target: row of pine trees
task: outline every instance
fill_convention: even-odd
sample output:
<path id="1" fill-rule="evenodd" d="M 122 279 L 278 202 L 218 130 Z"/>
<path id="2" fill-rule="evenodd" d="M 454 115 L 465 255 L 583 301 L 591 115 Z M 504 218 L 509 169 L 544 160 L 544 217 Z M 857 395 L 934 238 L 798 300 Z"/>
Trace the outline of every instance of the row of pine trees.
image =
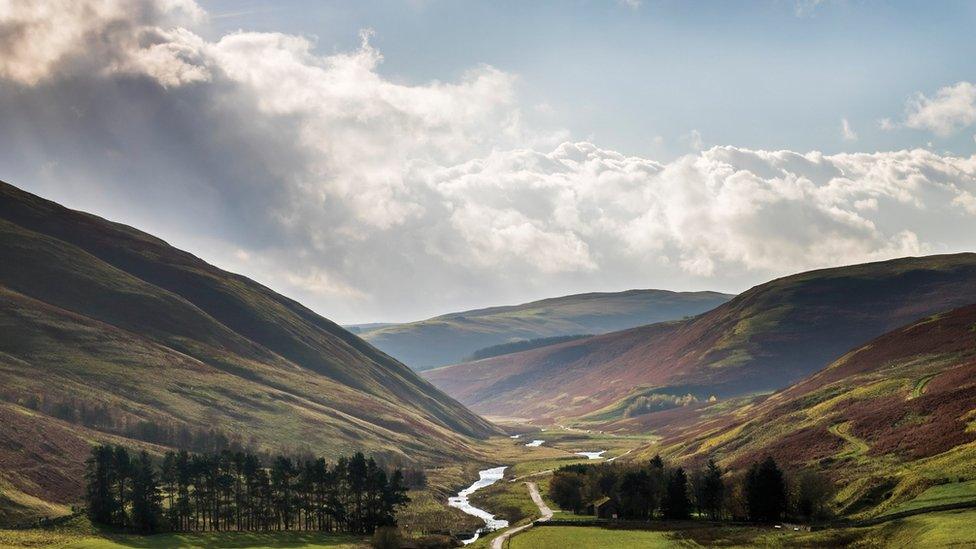
<path id="1" fill-rule="evenodd" d="M 409 502 L 402 474 L 399 468 L 390 473 L 359 452 L 330 465 L 324 458 L 297 461 L 278 455 L 266 466 L 255 453 L 226 451 L 212 454 L 192 454 L 185 451 L 167 453 L 158 467 L 145 451 L 134 457 L 122 446 L 103 445 L 94 448 L 86 464 L 86 497 L 89 517 L 94 523 L 124 528 L 147 534 L 162 531 L 256 531 L 307 530 L 369 534 L 381 526 L 395 526 L 397 509 Z"/>
<path id="2" fill-rule="evenodd" d="M 797 471 L 790 480 L 771 457 L 753 463 L 746 473 L 731 478 L 710 459 L 704 468 L 694 470 L 690 475 L 681 467 L 668 467 L 658 455 L 649 462 L 642 465 L 605 464 L 593 465 L 583 464 L 564 467 L 556 471 L 550 484 L 549 496 L 562 508 L 580 514 L 589 504 L 602 498 L 611 498 L 619 518 L 628 520 L 673 519 L 689 519 L 693 514 L 713 520 L 730 519 L 769 523 L 789 518 L 807 521 L 827 518 L 827 503 L 833 488 L 825 478 L 812 471 Z"/>

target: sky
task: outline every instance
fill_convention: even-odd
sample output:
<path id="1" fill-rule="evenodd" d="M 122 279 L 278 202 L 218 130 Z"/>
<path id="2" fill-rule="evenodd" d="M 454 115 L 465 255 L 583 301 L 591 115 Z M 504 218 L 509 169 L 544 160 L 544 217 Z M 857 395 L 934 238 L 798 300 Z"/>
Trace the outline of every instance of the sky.
<path id="1" fill-rule="evenodd" d="M 374 2 L 131 0 L 0 0 L 0 179 L 60 203 L 141 228 L 228 270 L 245 274 L 339 322 L 408 321 L 448 312 L 582 292 L 650 288 L 738 292 L 772 278 L 804 270 L 905 256 L 976 250 L 976 4 L 969 2 L 768 1 L 738 2 L 623 1 L 483 2 L 412 0 Z"/>

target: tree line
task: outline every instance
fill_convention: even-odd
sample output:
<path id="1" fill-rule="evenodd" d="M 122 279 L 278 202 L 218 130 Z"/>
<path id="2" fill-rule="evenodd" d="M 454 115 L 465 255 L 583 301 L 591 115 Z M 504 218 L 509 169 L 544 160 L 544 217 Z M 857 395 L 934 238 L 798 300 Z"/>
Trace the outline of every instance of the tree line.
<path id="1" fill-rule="evenodd" d="M 402 473 L 399 468 L 390 473 L 359 452 L 330 464 L 323 458 L 297 461 L 283 455 L 275 456 L 267 467 L 258 455 L 244 451 L 194 454 L 183 451 L 167 453 L 158 467 L 145 451 L 135 456 L 122 446 L 103 445 L 95 447 L 86 463 L 86 501 L 88 514 L 93 523 L 115 526 L 146 534 L 162 531 L 259 531 L 302 530 L 370 534 L 380 527 L 396 525 L 396 511 L 410 501 Z"/>
<path id="2" fill-rule="evenodd" d="M 826 519 L 829 513 L 827 504 L 833 488 L 823 476 L 811 470 L 799 470 L 788 476 L 771 457 L 753 463 L 744 474 L 730 475 L 711 460 L 689 474 L 683 467 L 668 467 L 658 455 L 645 464 L 581 464 L 562 467 L 554 473 L 549 490 L 549 497 L 563 509 L 581 513 L 594 503 L 609 498 L 618 518 L 627 520 L 674 519 L 688 519 L 695 515 L 713 520 L 744 520 L 769 523 L 789 519 L 804 521 Z"/>

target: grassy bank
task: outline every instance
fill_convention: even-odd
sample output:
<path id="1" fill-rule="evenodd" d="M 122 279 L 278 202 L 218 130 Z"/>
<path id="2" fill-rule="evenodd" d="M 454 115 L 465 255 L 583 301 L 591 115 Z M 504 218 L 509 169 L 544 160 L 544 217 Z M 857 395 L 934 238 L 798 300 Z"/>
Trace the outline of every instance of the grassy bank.
<path id="1" fill-rule="evenodd" d="M 536 527 L 511 538 L 509 549 L 585 548 L 672 547 L 803 547 L 807 548 L 840 547 L 882 548 L 895 547 L 941 548 L 946 547 L 971 547 L 976 541 L 972 526 L 976 521 L 976 509 L 934 513 L 910 517 L 867 528 L 846 528 L 807 532 L 796 532 L 786 529 L 735 526 L 711 527 L 684 527 L 673 530 L 618 530 L 595 527 L 555 526 Z"/>
<path id="2" fill-rule="evenodd" d="M 233 548 L 237 549 L 260 548 L 295 548 L 363 549 L 370 547 L 368 538 L 361 537 L 310 532 L 242 532 L 172 533 L 143 536 L 125 534 L 94 528 L 85 518 L 78 518 L 62 526 L 45 529 L 17 530 L 0 530 L 0 549 L 25 548 L 100 549 L 120 549 L 125 548 L 148 549 L 193 548 Z"/>
<path id="3" fill-rule="evenodd" d="M 536 527 L 515 536 L 510 540 L 509 549 L 565 549 L 569 547 L 584 549 L 600 549 L 610 547 L 668 548 L 676 546 L 676 541 L 663 532 L 645 531 L 608 530 L 597 528 L 575 527 Z"/>

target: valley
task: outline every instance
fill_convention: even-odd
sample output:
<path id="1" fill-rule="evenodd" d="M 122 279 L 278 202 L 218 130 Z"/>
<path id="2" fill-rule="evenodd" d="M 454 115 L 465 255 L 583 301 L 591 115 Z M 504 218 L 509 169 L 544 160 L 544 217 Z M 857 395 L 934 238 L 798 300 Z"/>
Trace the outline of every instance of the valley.
<path id="1" fill-rule="evenodd" d="M 739 295 L 645 291 L 580 295 L 463 314 L 452 319 L 470 328 L 474 317 L 506 334 L 517 318 L 546 338 L 490 345 L 482 359 L 428 369 L 421 374 L 303 306 L 250 280 L 220 269 L 135 229 L 63 207 L 5 184 L 0 187 L 0 527 L 0 547 L 383 547 L 382 534 L 405 546 L 482 548 L 648 546 L 881 546 L 919 543 L 947 547 L 970 538 L 962 526 L 976 514 L 976 254 L 963 254 L 902 259 L 802 273 L 757 286 Z M 268 466 L 292 459 L 296 467 L 276 490 L 297 491 L 314 458 L 346 464 L 349 454 L 363 451 L 386 476 L 399 470 L 409 502 L 395 504 L 396 528 L 355 530 L 343 506 L 356 501 L 345 494 L 333 505 L 282 496 L 286 520 L 267 531 L 214 531 L 233 522 L 217 513 L 198 531 L 167 532 L 143 538 L 122 527 L 93 524 L 80 509 L 90 495 L 91 467 L 85 460 L 99 444 L 125 448 L 161 471 L 167 454 L 180 449 L 211 456 L 237 481 L 236 496 L 215 496 L 218 509 L 251 493 L 234 456 L 254 455 Z M 776 521 L 758 520 L 747 500 L 749 472 L 767 459 L 782 469 L 784 506 Z M 708 512 L 700 499 L 707 467 L 714 467 L 726 491 Z M 663 495 L 678 477 L 688 513 L 675 515 Z M 602 334 L 576 338 L 546 329 L 566 324 Z M 314 510 L 303 531 L 290 531 L 288 516 Z M 613 323 L 640 322 L 649 311 L 667 316 L 663 321 L 617 329 Z M 327 512 L 345 527 L 321 532 Z M 158 491 L 171 510 L 179 489 Z M 410 325 L 358 327 L 367 334 Z M 192 493 L 209 490 L 201 476 Z M 426 332 L 429 322 L 403 330 Z M 332 480 L 345 491 L 354 481 Z"/>
<path id="2" fill-rule="evenodd" d="M 427 0 L 0 0 L 0 549 L 618 549 L 663 548 L 976 549 L 976 55 L 976 1 L 688 0 L 487 1 Z"/>
<path id="3" fill-rule="evenodd" d="M 503 547 L 675 547 L 745 546 L 840 547 L 855 544 L 868 547 L 900 546 L 906 543 L 915 543 L 925 547 L 964 544 L 971 538 L 966 522 L 976 517 L 976 489 L 971 487 L 972 482 L 937 485 L 916 495 L 902 494 L 895 496 L 903 502 L 896 507 L 878 506 L 869 515 L 878 517 L 879 522 L 865 521 L 865 526 L 854 526 L 837 519 L 827 527 L 812 531 L 737 524 L 703 524 L 699 521 L 673 522 L 661 521 L 623 526 L 562 510 L 550 499 L 549 490 L 553 471 L 563 467 L 594 462 L 575 455 L 579 448 L 608 447 L 608 457 L 626 457 L 632 449 L 647 448 L 666 450 L 659 439 L 621 435 L 617 436 L 558 428 L 545 427 L 545 432 L 536 427 L 534 432 L 527 433 L 528 438 L 539 439 L 546 437 L 546 444 L 528 451 L 518 439 L 494 439 L 488 443 L 501 459 L 496 463 L 507 463 L 503 479 L 480 491 L 471 499 L 474 504 L 506 518 L 510 526 L 482 536 L 467 547 L 480 548 L 497 548 L 496 540 L 502 539 Z M 542 511 L 532 496 L 533 485 L 538 489 L 544 504 Z M 962 502 L 971 508 L 941 510 L 943 505 L 958 505 Z M 911 510 L 920 514 L 905 516 L 891 514 Z M 552 508 L 553 516 L 547 520 L 543 509 Z"/>

